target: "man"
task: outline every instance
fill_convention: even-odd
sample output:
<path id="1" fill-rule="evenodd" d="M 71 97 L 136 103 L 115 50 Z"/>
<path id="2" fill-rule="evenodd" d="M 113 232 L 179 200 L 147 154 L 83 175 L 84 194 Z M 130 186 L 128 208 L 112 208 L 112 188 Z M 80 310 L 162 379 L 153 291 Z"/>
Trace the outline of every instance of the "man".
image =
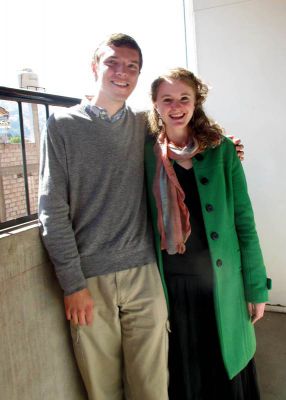
<path id="1" fill-rule="evenodd" d="M 60 284 L 64 291 L 64 300 L 67 319 L 71 321 L 71 329 L 76 357 L 90 400 L 116 400 L 122 399 L 163 400 L 167 398 L 167 310 L 153 249 L 152 235 L 148 226 L 144 186 L 143 151 L 146 127 L 143 114 L 134 112 L 124 104 L 136 86 L 142 65 L 142 53 L 136 41 L 125 34 L 113 34 L 96 49 L 92 67 L 96 81 L 94 98 L 90 104 L 84 104 L 51 116 L 47 124 L 47 131 L 42 135 L 39 198 L 39 217 L 44 242 L 55 268 Z"/>

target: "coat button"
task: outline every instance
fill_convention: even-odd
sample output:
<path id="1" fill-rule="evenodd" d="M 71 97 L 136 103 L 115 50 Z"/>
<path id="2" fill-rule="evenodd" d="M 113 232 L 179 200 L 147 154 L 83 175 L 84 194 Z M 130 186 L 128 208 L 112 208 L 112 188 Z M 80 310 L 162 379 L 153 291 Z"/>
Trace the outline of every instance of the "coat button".
<path id="1" fill-rule="evenodd" d="M 210 204 L 206 204 L 205 208 L 207 212 L 212 212 L 214 209 L 214 207 Z"/>
<path id="2" fill-rule="evenodd" d="M 272 280 L 269 278 L 267 278 L 267 289 L 270 289 L 268 290 L 272 289 Z"/>
<path id="3" fill-rule="evenodd" d="M 200 182 L 204 185 L 208 184 L 209 181 L 208 178 L 204 177 L 203 176 L 200 180 Z"/>
<path id="4" fill-rule="evenodd" d="M 223 263 L 221 259 L 217 259 L 216 263 L 217 267 L 221 267 Z"/>
<path id="5" fill-rule="evenodd" d="M 198 161 L 202 161 L 204 158 L 204 156 L 203 155 L 199 153 L 199 155 L 198 153 L 195 157 Z"/>
<path id="6" fill-rule="evenodd" d="M 211 232 L 211 234 L 210 235 L 212 240 L 217 240 L 219 238 L 219 234 L 216 232 Z"/>

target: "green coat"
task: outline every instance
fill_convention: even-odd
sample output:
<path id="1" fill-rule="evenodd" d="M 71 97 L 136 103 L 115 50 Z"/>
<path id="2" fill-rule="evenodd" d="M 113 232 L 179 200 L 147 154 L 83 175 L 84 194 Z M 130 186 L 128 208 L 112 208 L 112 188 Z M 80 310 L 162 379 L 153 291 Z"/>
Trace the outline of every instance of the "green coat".
<path id="1" fill-rule="evenodd" d="M 254 354 L 256 346 L 254 329 L 249 316 L 246 302 L 260 303 L 268 301 L 268 289 L 272 283 L 267 277 L 255 225 L 252 207 L 247 191 L 247 186 L 241 163 L 237 156 L 234 145 L 229 139 L 225 139 L 219 147 L 210 148 L 193 158 L 193 167 L 201 203 L 203 216 L 214 273 L 214 298 L 216 318 L 222 354 L 227 372 L 230 379 L 245 367 Z M 153 150 L 154 138 L 146 141 L 145 152 L 145 164 L 148 195 L 154 228 L 156 249 L 159 267 L 167 300 L 168 298 L 164 277 L 159 233 L 157 227 L 157 211 L 152 189 L 156 168 L 156 161 Z"/>

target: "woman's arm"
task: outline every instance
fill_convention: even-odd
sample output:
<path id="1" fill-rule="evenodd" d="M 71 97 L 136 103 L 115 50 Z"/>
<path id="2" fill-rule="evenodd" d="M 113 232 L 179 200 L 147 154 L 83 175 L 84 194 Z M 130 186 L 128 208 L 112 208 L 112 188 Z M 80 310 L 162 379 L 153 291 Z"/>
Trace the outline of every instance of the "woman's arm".
<path id="1" fill-rule="evenodd" d="M 245 291 L 246 301 L 252 304 L 251 308 L 254 313 L 254 320 L 261 312 L 262 306 L 253 308 L 253 304 L 265 303 L 268 299 L 268 293 L 266 271 L 255 225 L 253 210 L 247 189 L 247 185 L 243 169 L 234 149 L 233 148 L 232 167 L 232 175 L 233 191 L 234 205 L 235 225 L 239 241 L 241 256 L 241 264 Z"/>

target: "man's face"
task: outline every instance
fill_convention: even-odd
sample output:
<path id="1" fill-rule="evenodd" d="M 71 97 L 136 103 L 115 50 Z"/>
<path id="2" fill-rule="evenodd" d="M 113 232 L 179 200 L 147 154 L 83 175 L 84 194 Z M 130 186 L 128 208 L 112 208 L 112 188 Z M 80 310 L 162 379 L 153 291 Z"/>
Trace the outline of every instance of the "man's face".
<path id="1" fill-rule="evenodd" d="M 100 56 L 99 62 L 92 64 L 93 71 L 96 79 L 99 91 L 99 98 L 102 102 L 102 106 L 105 106 L 106 102 L 114 104 L 119 103 L 123 104 L 130 95 L 136 86 L 140 71 L 139 68 L 139 54 L 137 50 L 126 47 L 118 47 L 111 45 L 103 47 Z"/>

